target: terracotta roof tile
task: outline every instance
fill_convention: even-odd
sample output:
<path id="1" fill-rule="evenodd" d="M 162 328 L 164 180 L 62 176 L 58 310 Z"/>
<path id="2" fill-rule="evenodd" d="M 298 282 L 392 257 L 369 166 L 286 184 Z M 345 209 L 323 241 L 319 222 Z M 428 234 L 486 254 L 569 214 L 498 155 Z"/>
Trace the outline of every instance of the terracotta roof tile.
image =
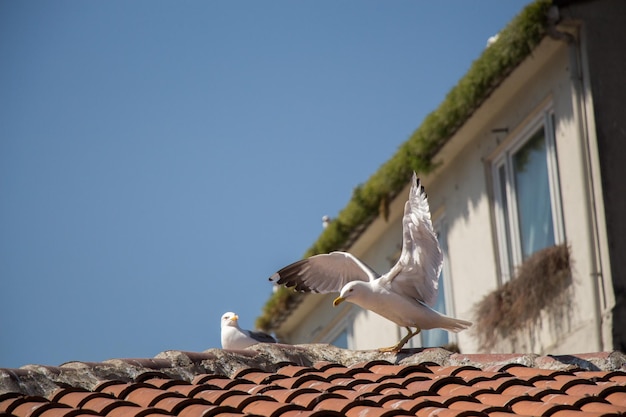
<path id="1" fill-rule="evenodd" d="M 94 387 L 94 391 L 99 392 L 107 393 L 115 397 L 118 393 L 122 391 L 130 385 L 130 383 L 126 383 L 122 381 L 116 380 L 107 380 L 103 381 Z"/>
<path id="2" fill-rule="evenodd" d="M 213 389 L 200 391 L 195 394 L 193 398 L 197 398 L 202 399 L 212 404 L 221 404 L 227 397 L 235 395 L 247 395 L 247 393 L 242 391 Z"/>
<path id="3" fill-rule="evenodd" d="M 205 404 L 197 404 L 189 404 L 182 408 L 177 415 L 180 417 L 198 417 L 221 416 L 226 417 L 235 416 L 239 416 L 244 415 L 237 410 L 231 407 L 211 405 Z"/>
<path id="4" fill-rule="evenodd" d="M 297 366 L 295 365 L 287 365 L 282 367 L 275 372 L 281 375 L 285 375 L 289 377 L 296 377 L 305 374 L 318 373 L 322 372 L 312 367 Z"/>
<path id="5" fill-rule="evenodd" d="M 241 411 L 245 409 L 249 404 L 256 402 L 268 402 L 279 403 L 274 398 L 264 395 L 240 395 L 236 396 L 232 396 L 225 399 L 220 405 L 230 405 L 236 408 Z"/>
<path id="6" fill-rule="evenodd" d="M 106 409 L 106 412 L 101 412 L 102 415 L 111 416 L 109 417 L 135 416 L 140 412 L 148 410 L 147 408 L 143 408 L 131 403 L 120 403 L 115 407 L 109 408 L 111 409 Z"/>
<path id="7" fill-rule="evenodd" d="M 112 398 L 102 397 L 93 397 L 84 402 L 80 408 L 85 410 L 89 410 L 94 411 L 102 415 L 106 415 L 110 411 L 115 408 L 127 405 L 130 406 L 134 405 L 132 403 Z"/>
<path id="8" fill-rule="evenodd" d="M 69 417 L 95 415 L 102 417 L 180 416 L 185 417 L 234 416 L 315 417 L 329 416 L 368 417 L 415 416 L 486 417 L 537 416 L 556 417 L 596 417 L 626 414 L 626 357 L 617 353 L 603 353 L 596 355 L 543 357 L 536 355 L 465 355 L 446 353 L 440 349 L 411 350 L 397 355 L 366 351 L 352 352 L 328 347 L 280 345 L 238 352 L 215 350 L 198 354 L 172 351 L 165 352 L 152 359 L 125 359 L 94 363 L 71 363 L 56 367 L 27 366 L 16 370 L 0 370 L 0 413 L 17 417 Z"/>
<path id="9" fill-rule="evenodd" d="M 263 384 L 266 379 L 270 376 L 274 375 L 273 373 L 257 369 L 247 368 L 249 369 L 243 368 L 236 373 L 232 378 L 238 379 L 243 378 L 256 384 Z"/>
<path id="10" fill-rule="evenodd" d="M 247 414 L 254 414 L 262 416 L 279 416 L 286 411 L 295 410 L 307 410 L 303 407 L 299 406 L 295 404 L 289 404 L 281 403 L 274 401 L 254 401 L 247 405 L 242 411 Z"/>
<path id="11" fill-rule="evenodd" d="M 608 414 L 626 414 L 626 405 L 619 406 L 608 403 L 595 401 L 590 402 L 579 405 L 580 409 L 585 412 L 597 413 Z"/>
<path id="12" fill-rule="evenodd" d="M 404 416 L 412 416 L 414 415 L 403 410 L 395 410 L 372 407 L 368 405 L 358 405 L 347 410 L 346 409 L 345 415 L 348 417 L 381 417 Z"/>
<path id="13" fill-rule="evenodd" d="M 52 402 L 58 402 L 76 408 L 82 408 L 86 403 L 95 398 L 113 399 L 113 397 L 107 394 L 98 392 L 80 391 L 66 389 L 62 389 L 54 395 L 51 399 Z"/>
<path id="14" fill-rule="evenodd" d="M 144 407 L 148 407 L 152 406 L 158 402 L 165 398 L 169 398 L 173 397 L 178 398 L 182 397 L 182 395 L 166 391 L 161 390 L 156 388 L 140 387 L 136 389 L 131 391 L 124 399 Z"/>
<path id="15" fill-rule="evenodd" d="M 489 389 L 481 388 L 473 386 L 456 386 L 451 389 L 447 392 L 450 395 L 470 396 L 475 397 L 483 393 L 493 393 L 494 391 L 493 389 Z"/>
<path id="16" fill-rule="evenodd" d="M 315 389 L 321 391 L 328 391 L 332 392 L 332 390 L 338 387 L 334 384 L 323 380 L 310 379 L 303 382 L 299 387 L 306 388 L 310 388 Z"/>
<path id="17" fill-rule="evenodd" d="M 199 399 L 192 399 L 184 397 L 166 397 L 154 404 L 154 407 L 163 410 L 168 411 L 168 413 L 176 415 L 181 410 L 193 404 L 205 405 L 209 403 Z"/>
<path id="18" fill-rule="evenodd" d="M 420 398 L 400 400 L 396 400 L 389 402 L 385 403 L 385 408 L 400 409 L 407 411 L 413 414 L 419 410 L 426 407 L 445 408 L 447 407 L 441 402 L 429 399 L 425 397 L 420 397 Z"/>
<path id="19" fill-rule="evenodd" d="M 152 378 L 141 381 L 145 383 L 153 386 L 160 389 L 168 389 L 172 387 L 187 386 L 191 385 L 190 382 L 179 380 L 159 378 Z"/>
<path id="20" fill-rule="evenodd" d="M 195 385 L 190 384 L 186 385 L 176 385 L 168 387 L 166 391 L 177 393 L 189 398 L 193 398 L 198 393 L 202 391 L 208 390 L 215 389 L 215 387 L 208 385 L 200 384 L 202 385 Z"/>
<path id="21" fill-rule="evenodd" d="M 605 399 L 612 404 L 619 405 L 626 405 L 626 393 L 622 390 L 618 391 L 618 390 L 613 391 L 611 390 L 607 390 L 601 393 L 601 397 Z"/>
<path id="22" fill-rule="evenodd" d="M 29 400 L 18 403 L 10 412 L 12 414 L 28 417 L 33 417 L 38 415 L 43 412 L 43 411 L 52 407 L 61 407 L 67 409 L 72 409 L 69 407 L 61 404 L 57 404 L 46 402 L 40 402 L 36 400 Z"/>
<path id="23" fill-rule="evenodd" d="M 560 410 L 576 410 L 574 407 L 566 405 L 560 404 L 547 403 L 539 401 L 524 400 L 513 403 L 510 408 L 517 414 L 529 416 L 537 416 L 550 415 Z"/>

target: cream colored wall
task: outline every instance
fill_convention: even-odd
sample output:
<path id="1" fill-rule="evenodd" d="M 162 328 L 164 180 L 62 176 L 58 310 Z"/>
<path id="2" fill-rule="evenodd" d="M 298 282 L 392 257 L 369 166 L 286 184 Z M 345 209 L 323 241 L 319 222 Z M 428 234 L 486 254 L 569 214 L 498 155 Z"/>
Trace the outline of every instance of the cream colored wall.
<path id="1" fill-rule="evenodd" d="M 602 311 L 598 310 L 598 299 L 596 271 L 591 261 L 593 251 L 589 210 L 589 203 L 586 196 L 587 174 L 584 164 L 583 152 L 586 142 L 574 113 L 574 90 L 569 69 L 571 64 L 567 44 L 552 45 L 552 55 L 536 69 L 536 75 L 525 81 L 523 88 L 518 90 L 496 113 L 484 118 L 483 127 L 475 132 L 472 139 L 465 138 L 465 145 L 432 176 L 430 198 L 432 211 L 445 210 L 449 225 L 448 241 L 451 273 L 454 284 L 454 302 L 457 315 L 463 317 L 471 316 L 473 307 L 485 295 L 498 286 L 497 255 L 488 194 L 489 184 L 489 160 L 507 140 L 511 140 L 532 114 L 547 102 L 552 102 L 556 118 L 556 142 L 561 188 L 562 208 L 566 242 L 570 245 L 574 268 L 574 294 L 571 315 L 566 323 L 556 323 L 547 317 L 542 320 L 543 326 L 536 333 L 522 336 L 515 346 L 507 344 L 500 346 L 502 351 L 510 350 L 558 353 L 602 350 L 608 335 L 600 333 Z M 466 352 L 480 349 L 470 331 L 459 334 L 459 343 Z M 496 135 L 491 129 L 509 127 L 509 135 Z"/>

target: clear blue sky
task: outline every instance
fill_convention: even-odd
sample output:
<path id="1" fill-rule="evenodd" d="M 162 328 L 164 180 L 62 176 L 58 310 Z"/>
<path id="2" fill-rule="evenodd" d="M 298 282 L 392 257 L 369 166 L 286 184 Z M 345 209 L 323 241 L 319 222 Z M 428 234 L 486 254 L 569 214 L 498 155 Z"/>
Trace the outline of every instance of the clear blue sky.
<path id="1" fill-rule="evenodd" d="M 487 39 L 505 26 L 528 3 L 524 0 L 391 1 L 157 1 L 37 1 L 0 1 L 0 367 L 18 367 L 30 363 L 57 365 L 70 360 L 99 361 L 113 358 L 150 357 L 169 349 L 199 351 L 219 346 L 219 318 L 226 310 L 239 313 L 243 327 L 250 329 L 272 291 L 267 278 L 281 267 L 302 257 L 322 231 L 321 216 L 335 216 L 347 203 L 355 186 L 366 181 L 400 146 L 440 102 L 484 49 Z"/>

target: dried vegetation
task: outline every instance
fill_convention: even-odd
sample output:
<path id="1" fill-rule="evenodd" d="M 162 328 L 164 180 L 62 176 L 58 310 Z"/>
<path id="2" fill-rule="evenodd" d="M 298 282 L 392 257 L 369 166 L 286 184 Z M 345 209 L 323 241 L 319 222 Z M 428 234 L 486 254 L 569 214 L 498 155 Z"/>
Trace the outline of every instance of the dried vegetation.
<path id="1" fill-rule="evenodd" d="M 569 246 L 562 244 L 538 251 L 528 258 L 518 269 L 514 278 L 483 298 L 476 306 L 475 311 L 476 320 L 475 327 L 482 349 L 489 351 L 501 340 L 515 341 L 519 336 L 520 332 L 527 330 L 533 331 L 541 322 L 542 311 L 557 321 L 565 319 L 570 307 L 570 295 L 568 289 L 572 283 L 571 264 Z"/>

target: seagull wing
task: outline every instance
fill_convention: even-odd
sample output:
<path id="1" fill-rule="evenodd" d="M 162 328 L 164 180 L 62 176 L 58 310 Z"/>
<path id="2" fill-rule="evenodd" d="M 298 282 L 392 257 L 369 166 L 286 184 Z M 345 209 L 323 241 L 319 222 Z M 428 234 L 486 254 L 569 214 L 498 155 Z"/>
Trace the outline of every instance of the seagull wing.
<path id="1" fill-rule="evenodd" d="M 414 172 L 409 198 L 405 205 L 403 220 L 403 244 L 400 258 L 391 270 L 381 278 L 394 292 L 411 297 L 432 306 L 436 300 L 438 288 L 438 280 L 443 262 L 443 256 L 431 222 L 429 206 L 425 192 Z"/>
<path id="2" fill-rule="evenodd" d="M 258 342 L 263 343 L 276 343 L 276 341 L 274 337 L 264 332 L 258 331 L 245 330 L 244 332 L 251 338 Z"/>
<path id="3" fill-rule="evenodd" d="M 337 251 L 326 254 L 317 255 L 298 261 L 283 268 L 269 278 L 270 280 L 288 287 L 295 287 L 296 291 L 324 293 L 338 292 L 346 284 L 351 281 L 372 281 L 380 276 L 375 271 L 350 253 Z"/>

